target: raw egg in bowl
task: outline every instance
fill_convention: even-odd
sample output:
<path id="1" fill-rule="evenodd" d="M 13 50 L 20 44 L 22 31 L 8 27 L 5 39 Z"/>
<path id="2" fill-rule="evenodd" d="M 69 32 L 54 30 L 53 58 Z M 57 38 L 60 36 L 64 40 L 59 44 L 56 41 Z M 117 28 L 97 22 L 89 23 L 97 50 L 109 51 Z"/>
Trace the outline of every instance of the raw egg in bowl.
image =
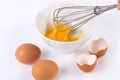
<path id="1" fill-rule="evenodd" d="M 74 35 L 71 36 L 75 38 L 67 37 L 65 42 L 65 40 L 63 40 L 64 35 L 67 31 L 62 34 L 61 34 L 58 32 L 57 32 L 55 33 L 55 31 L 54 27 L 53 29 L 54 24 L 53 17 L 53 13 L 56 8 L 67 6 L 75 6 L 76 4 L 69 2 L 57 2 L 59 3 L 54 3 L 54 4 L 45 8 L 38 13 L 36 17 L 36 24 L 37 28 L 40 33 L 40 35 L 44 42 L 48 44 L 50 46 L 63 53 L 72 53 L 76 51 L 84 45 L 91 37 L 95 30 L 96 24 L 96 20 L 94 19 L 91 20 L 84 25 L 80 28 L 75 31 Z M 56 36 L 54 36 L 53 34 L 52 35 L 51 37 L 51 33 L 53 33 L 54 33 L 57 35 L 58 38 L 56 40 Z M 67 14 L 65 13 L 67 12 L 63 13 L 63 14 Z M 49 32 L 50 34 L 50 35 L 48 34 Z M 66 27 L 65 25 L 64 27 Z"/>

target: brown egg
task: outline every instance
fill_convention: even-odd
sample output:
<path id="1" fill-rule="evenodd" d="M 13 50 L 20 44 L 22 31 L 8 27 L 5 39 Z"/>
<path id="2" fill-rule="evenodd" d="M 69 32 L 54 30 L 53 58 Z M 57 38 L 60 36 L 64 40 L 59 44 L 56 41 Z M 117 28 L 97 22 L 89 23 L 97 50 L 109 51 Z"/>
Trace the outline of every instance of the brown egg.
<path id="1" fill-rule="evenodd" d="M 96 67 L 96 63 L 97 59 L 96 55 L 84 54 L 83 54 L 77 57 L 77 65 L 82 71 L 86 72 L 90 72 Z"/>
<path id="2" fill-rule="evenodd" d="M 97 57 L 101 57 L 101 56 L 105 55 L 108 49 L 108 47 L 107 42 L 102 38 L 100 38 L 96 40 L 93 40 L 90 44 L 88 49 L 90 54 L 93 54 L 97 56 Z"/>
<path id="3" fill-rule="evenodd" d="M 50 80 L 54 78 L 58 72 L 58 67 L 56 63 L 50 60 L 39 60 L 41 61 L 37 61 L 33 66 L 32 69 L 32 73 L 33 77 L 37 80 Z"/>
<path id="4" fill-rule="evenodd" d="M 16 50 L 16 54 L 15 55 L 18 61 L 22 62 L 20 63 L 28 64 L 32 63 L 38 59 L 40 57 L 41 53 L 40 49 L 35 45 L 34 44 L 26 43 L 27 44 L 23 44 L 19 46 Z"/>

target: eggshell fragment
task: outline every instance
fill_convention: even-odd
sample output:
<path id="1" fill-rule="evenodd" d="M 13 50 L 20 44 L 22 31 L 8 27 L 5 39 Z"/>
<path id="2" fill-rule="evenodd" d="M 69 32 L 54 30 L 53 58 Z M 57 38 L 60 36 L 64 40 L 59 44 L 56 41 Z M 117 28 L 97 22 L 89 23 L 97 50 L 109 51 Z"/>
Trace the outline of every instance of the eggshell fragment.
<path id="1" fill-rule="evenodd" d="M 90 44 L 88 49 L 90 54 L 93 54 L 97 56 L 97 57 L 101 57 L 101 56 L 105 55 L 106 51 L 107 53 L 108 47 L 107 42 L 102 38 L 100 38 L 96 40 L 93 40 Z"/>
<path id="2" fill-rule="evenodd" d="M 20 45 L 16 50 L 16 51 L 15 55 L 18 61 L 25 64 L 29 64 L 34 62 L 35 61 L 40 57 L 41 53 L 40 48 L 33 44 L 29 43 L 27 43 Z"/>
<path id="3" fill-rule="evenodd" d="M 96 63 L 97 59 L 96 55 L 87 54 L 83 54 L 77 57 L 77 65 L 82 71 L 86 72 L 90 72 L 96 67 Z"/>
<path id="4" fill-rule="evenodd" d="M 57 75 L 58 71 L 58 67 L 56 63 L 50 60 L 41 60 L 37 61 L 33 66 L 32 69 L 32 74 L 35 79 L 36 80 L 51 80 Z"/>

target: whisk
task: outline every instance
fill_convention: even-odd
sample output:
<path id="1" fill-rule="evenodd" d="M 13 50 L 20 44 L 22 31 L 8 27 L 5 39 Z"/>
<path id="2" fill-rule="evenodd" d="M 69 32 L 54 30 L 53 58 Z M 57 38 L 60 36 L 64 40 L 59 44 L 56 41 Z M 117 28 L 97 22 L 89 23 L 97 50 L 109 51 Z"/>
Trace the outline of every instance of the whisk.
<path id="1" fill-rule="evenodd" d="M 117 4 L 113 5 L 99 6 L 71 6 L 58 8 L 54 10 L 53 15 L 53 19 L 55 23 L 60 22 L 58 23 L 62 23 L 62 25 L 69 25 L 71 27 L 71 31 L 75 31 L 76 30 L 79 28 L 80 28 L 86 23 L 98 15 L 100 15 L 102 13 L 115 8 L 117 7 Z M 63 30 L 59 30 L 59 31 L 63 31 L 69 29 L 67 28 Z M 61 26 L 60 24 L 59 26 Z"/>

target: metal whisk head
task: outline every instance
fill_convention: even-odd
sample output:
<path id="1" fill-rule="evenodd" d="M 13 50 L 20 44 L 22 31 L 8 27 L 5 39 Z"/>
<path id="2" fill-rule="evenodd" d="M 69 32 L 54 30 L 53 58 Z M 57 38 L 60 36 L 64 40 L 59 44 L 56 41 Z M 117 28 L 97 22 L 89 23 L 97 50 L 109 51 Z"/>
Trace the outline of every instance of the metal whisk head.
<path id="1" fill-rule="evenodd" d="M 55 9 L 55 11 L 53 13 L 53 19 L 55 23 L 61 23 L 63 25 L 68 25 L 70 26 L 72 30 L 70 31 L 74 31 L 77 30 L 77 29 L 82 27 L 82 26 L 93 18 L 100 14 L 104 12 L 112 9 L 117 7 L 117 5 L 107 5 L 105 6 L 75 6 L 63 7 Z M 69 29 L 67 28 L 63 30 L 59 30 L 59 31 L 63 31 Z M 60 24 L 59 26 L 61 26 Z"/>

